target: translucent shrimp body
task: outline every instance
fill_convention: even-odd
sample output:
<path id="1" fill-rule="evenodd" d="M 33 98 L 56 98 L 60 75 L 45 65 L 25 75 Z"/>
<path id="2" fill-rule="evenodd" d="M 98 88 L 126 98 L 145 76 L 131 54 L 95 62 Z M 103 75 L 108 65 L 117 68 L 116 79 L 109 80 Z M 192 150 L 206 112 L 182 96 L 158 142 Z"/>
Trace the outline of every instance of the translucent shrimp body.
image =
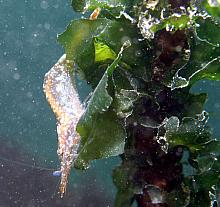
<path id="1" fill-rule="evenodd" d="M 68 68 L 68 63 L 65 53 L 52 68 L 46 73 L 43 86 L 44 90 L 47 100 L 56 116 L 57 120 L 58 147 L 57 153 L 61 161 L 61 174 L 60 193 L 62 198 L 66 190 L 68 179 L 70 172 L 71 166 L 77 155 L 77 152 L 80 140 L 80 136 L 76 131 L 76 126 L 80 118 L 84 111 L 84 109 L 80 101 L 77 90 L 72 81 Z"/>

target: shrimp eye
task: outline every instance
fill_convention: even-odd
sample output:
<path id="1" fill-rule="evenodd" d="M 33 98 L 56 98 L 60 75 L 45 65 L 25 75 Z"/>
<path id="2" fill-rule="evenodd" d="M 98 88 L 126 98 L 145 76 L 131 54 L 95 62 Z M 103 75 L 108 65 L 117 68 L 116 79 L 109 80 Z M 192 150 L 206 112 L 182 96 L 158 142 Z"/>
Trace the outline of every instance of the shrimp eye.
<path id="1" fill-rule="evenodd" d="M 53 176 L 58 177 L 62 176 L 61 175 L 61 171 L 59 169 L 58 171 L 54 171 L 53 174 Z"/>

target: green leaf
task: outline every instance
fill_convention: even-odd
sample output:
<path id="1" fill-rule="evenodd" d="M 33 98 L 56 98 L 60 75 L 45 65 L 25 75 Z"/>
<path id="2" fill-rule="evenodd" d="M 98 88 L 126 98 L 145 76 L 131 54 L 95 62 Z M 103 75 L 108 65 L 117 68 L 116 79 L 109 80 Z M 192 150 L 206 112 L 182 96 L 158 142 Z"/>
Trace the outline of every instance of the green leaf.
<path id="1" fill-rule="evenodd" d="M 191 206 L 194 207 L 198 207 L 196 206 L 203 207 L 210 207 L 211 205 L 211 200 L 209 195 L 209 191 L 207 190 L 201 190 L 197 192 L 191 192 L 190 198 L 190 202 L 188 206 L 191 207 Z M 193 188 L 192 186 L 191 189 Z"/>
<path id="2" fill-rule="evenodd" d="M 210 17 L 205 19 L 200 18 L 196 21 L 200 25 L 197 29 L 197 35 L 199 39 L 198 42 L 200 43 L 194 48 L 193 46 L 195 57 L 192 58 L 199 58 L 197 59 L 201 64 L 201 68 L 194 73 L 190 78 L 190 84 L 192 84 L 199 80 L 203 79 L 216 80 L 220 80 L 220 27 L 220 23 L 216 21 L 215 21 Z M 199 64 L 193 67 L 198 67 Z M 205 53 L 202 51 L 206 51 Z M 204 61 L 203 63 L 201 62 Z"/>
<path id="3" fill-rule="evenodd" d="M 190 191 L 190 200 L 189 205 L 186 206 L 188 207 L 195 206 L 195 207 L 199 206 L 204 207 L 208 207 L 213 206 L 210 204 L 216 200 L 215 191 L 215 189 L 213 185 L 215 185 L 217 182 L 216 176 L 213 177 L 213 174 L 208 173 L 202 174 L 193 176 L 185 177 L 184 182 L 187 187 L 189 187 Z"/>
<path id="4" fill-rule="evenodd" d="M 142 10 L 139 9 L 139 18 L 138 27 L 140 28 L 141 32 L 146 39 L 153 39 L 155 33 L 161 30 L 166 29 L 166 31 L 170 31 L 170 32 L 192 28 L 194 24 L 197 17 L 198 16 L 194 13 L 193 15 L 189 15 L 189 12 L 193 12 L 192 8 L 187 6 L 187 2 L 179 2 L 175 3 L 175 1 L 171 2 L 167 0 L 163 0 L 165 1 L 143 1 L 143 3 Z M 174 5 L 177 4 L 176 6 L 181 4 L 180 8 L 178 9 L 173 10 L 172 5 Z M 184 7 L 189 7 L 187 8 L 183 9 L 185 8 Z"/>
<path id="5" fill-rule="evenodd" d="M 197 115 L 195 114 L 199 114 L 202 113 L 203 109 L 204 109 L 204 105 L 207 99 L 207 95 L 206 93 L 202 93 L 198 94 L 189 93 L 187 89 L 187 91 L 186 93 L 180 92 L 178 94 L 177 90 L 174 96 L 176 101 L 178 101 L 178 103 L 182 105 L 182 116 L 185 117 L 193 117 Z"/>
<path id="6" fill-rule="evenodd" d="M 75 11 L 80 12 L 86 11 L 89 10 L 93 10 L 99 7 L 99 8 L 104 9 L 111 11 L 116 9 L 119 8 L 121 9 L 119 10 L 125 10 L 126 7 L 130 7 L 135 4 L 137 4 L 137 2 L 141 2 L 141 0 L 72 0 L 72 6 Z"/>
<path id="7" fill-rule="evenodd" d="M 193 84 L 196 83 L 198 80 L 205 79 L 219 81 L 220 79 L 220 58 L 216 58 L 203 70 L 202 70 L 193 76 L 190 81 L 192 85 Z"/>
<path id="8" fill-rule="evenodd" d="M 134 186 L 132 181 L 132 177 L 135 173 L 136 169 L 134 165 L 130 162 L 125 162 L 120 166 L 116 167 L 113 172 L 113 181 L 115 185 L 118 189 L 115 200 L 115 207 L 131 207 L 133 202 L 134 196 L 136 190 L 138 193 L 137 187 Z M 140 191 L 141 187 L 139 190 Z"/>
<path id="9" fill-rule="evenodd" d="M 146 54 L 147 48 L 147 43 L 138 41 L 139 35 L 136 27 L 132 25 L 126 21 L 120 22 L 112 20 L 104 19 L 90 20 L 82 19 L 80 20 L 75 20 L 70 23 L 65 32 L 58 36 L 58 41 L 64 48 L 67 55 L 67 59 L 75 62 L 80 70 L 80 71 L 84 73 L 86 79 L 93 87 L 97 85 L 97 79 L 99 80 L 102 76 L 109 63 L 109 59 L 103 62 L 95 62 L 95 55 L 97 55 L 97 49 L 95 52 L 95 47 L 98 44 L 94 44 L 94 40 L 97 39 L 102 42 L 117 54 L 120 51 L 122 44 L 128 40 L 131 42 L 131 46 L 124 52 L 122 60 L 123 62 L 133 68 L 133 72 L 136 73 L 138 72 L 143 75 L 143 68 L 145 68 L 148 57 Z M 99 53 L 98 58 L 102 58 Z M 109 55 L 109 51 L 108 49 L 107 55 Z M 106 52 L 106 46 L 105 49 Z"/>
<path id="10" fill-rule="evenodd" d="M 134 193 L 132 189 L 128 188 L 130 189 L 120 190 L 116 193 L 115 201 L 114 206 L 115 207 L 131 207 L 133 202 Z"/>
<path id="11" fill-rule="evenodd" d="M 58 36 L 58 41 L 64 48 L 67 55 L 67 59 L 76 63 L 80 70 L 79 71 L 82 77 L 84 76 L 87 81 L 94 87 L 97 85 L 107 67 L 105 64 L 103 68 L 103 66 L 95 63 L 95 52 L 94 39 L 102 32 L 106 29 L 112 21 L 105 19 L 98 19 L 94 21 L 86 19 L 82 19 L 78 20 L 74 20 L 70 23 L 65 32 Z"/>
<path id="12" fill-rule="evenodd" d="M 211 1 L 207 0 L 203 0 L 202 4 L 205 8 L 208 13 L 212 16 L 218 19 L 219 21 L 220 19 L 220 4 L 219 0 L 213 0 Z"/>
<path id="13" fill-rule="evenodd" d="M 116 54 L 112 49 L 102 42 L 97 38 L 96 38 L 94 42 L 95 48 L 95 62 L 99 62 L 108 60 L 111 59 L 109 60 L 114 60 L 116 58 Z"/>
<path id="14" fill-rule="evenodd" d="M 195 36 L 193 41 L 191 43 L 190 49 L 191 51 L 190 58 L 188 62 L 185 66 L 178 70 L 178 71 L 174 77 L 171 84 L 170 83 L 171 87 L 172 90 L 176 88 L 182 88 L 193 84 L 197 81 L 203 78 L 210 78 L 216 80 L 218 80 L 220 71 L 219 63 L 220 59 L 220 47 L 217 47 L 204 40 L 202 40 Z"/>
<path id="15" fill-rule="evenodd" d="M 201 155 L 204 155 L 211 154 L 215 156 L 219 156 L 220 154 L 220 140 L 219 140 L 214 139 L 209 142 L 205 144 L 205 147 L 201 153 Z"/>
<path id="16" fill-rule="evenodd" d="M 116 109 L 116 112 L 118 116 L 122 118 L 126 118 L 132 114 L 133 108 L 133 103 L 137 100 L 138 96 L 138 95 L 137 91 L 133 90 L 129 90 L 121 89 L 119 93 L 118 91 L 115 96 L 114 108 Z"/>
<path id="17" fill-rule="evenodd" d="M 190 196 L 190 191 L 189 187 L 183 184 L 180 186 L 176 186 L 178 187 L 174 190 L 168 193 L 165 193 L 165 200 L 169 207 L 184 207 L 188 205 L 189 204 Z"/>
<path id="18" fill-rule="evenodd" d="M 209 171 L 211 168 L 212 170 L 213 165 L 216 160 L 216 158 L 212 155 L 208 155 L 210 156 L 198 156 L 196 160 L 198 164 L 198 166 L 200 173 L 203 173 Z"/>
<path id="19" fill-rule="evenodd" d="M 220 80 L 220 39 L 220 23 L 214 20 L 210 17 L 204 19 L 200 17 L 196 20 L 197 25 L 194 36 L 192 36 L 193 40 L 190 43 L 190 52 L 191 50 L 190 58 L 187 64 L 176 73 L 172 82 L 171 87 L 172 89 L 185 87 L 193 84 L 199 80 L 203 79 Z"/>
<path id="20" fill-rule="evenodd" d="M 177 117 L 171 117 L 166 121 L 165 126 L 166 132 L 165 137 L 170 146 L 174 146 L 181 145 L 187 147 L 193 152 L 199 151 L 203 149 L 204 149 L 204 143 L 206 143 L 212 139 L 210 132 L 208 127 L 207 129 L 206 123 L 208 119 L 208 115 L 204 111 L 202 114 L 198 115 L 194 118 L 185 117 L 180 125 L 179 120 Z"/>
<path id="21" fill-rule="evenodd" d="M 211 44 L 216 47 L 219 47 L 220 45 L 220 34 L 219 36 L 220 28 L 220 22 L 219 22 L 215 20 L 211 17 L 205 18 L 201 18 L 201 17 L 196 20 L 197 25 L 198 25 L 196 29 L 197 34 L 200 40 L 206 41 L 206 42 Z"/>
<path id="22" fill-rule="evenodd" d="M 109 21 L 105 19 L 98 19 L 95 21 L 90 20 L 86 19 L 81 19 L 79 20 L 73 20 L 68 26 L 65 32 L 64 32 L 58 36 L 58 42 L 64 47 L 66 55 L 68 60 L 74 60 L 79 66 L 84 65 L 89 65 L 93 64 L 94 60 L 94 51 L 93 38 L 95 37 L 102 32 L 109 23 Z"/>
<path id="23" fill-rule="evenodd" d="M 92 120 L 88 123 L 84 123 L 84 118 L 78 124 L 77 131 L 81 134 L 82 140 L 78 157 L 75 163 L 75 167 L 79 169 L 85 169 L 89 167 L 89 162 L 93 160 L 98 159 L 106 158 L 112 156 L 116 156 L 124 152 L 124 147 L 126 135 L 124 124 L 122 121 L 118 119 L 115 113 L 109 110 L 102 114 L 96 114 L 92 116 Z"/>
<path id="24" fill-rule="evenodd" d="M 86 4 L 87 0 L 72 0 L 71 5 L 72 3 L 72 7 L 76 12 L 80 12 L 84 11 Z"/>
<path id="25" fill-rule="evenodd" d="M 216 185 L 219 180 L 220 176 L 219 172 L 215 172 L 211 170 L 208 170 L 210 171 L 197 175 L 194 176 L 195 182 L 195 188 L 198 190 L 206 189 L 207 190 L 211 189 L 212 186 Z"/>
<path id="26" fill-rule="evenodd" d="M 123 54 L 122 61 L 128 65 L 132 68 L 136 68 L 140 70 L 139 68 L 141 68 L 146 67 L 146 63 L 148 58 L 149 57 L 145 56 L 147 51 L 149 47 L 146 42 L 137 40 L 141 37 L 138 30 L 136 26 L 125 20 L 120 22 L 114 21 L 110 21 L 109 19 L 109 23 L 108 25 L 103 32 L 98 35 L 98 38 L 112 49 L 115 53 L 119 52 L 123 43 L 127 41 L 130 41 L 131 45 Z"/>
<path id="27" fill-rule="evenodd" d="M 107 90 L 108 84 L 108 79 L 113 73 L 122 57 L 122 53 L 124 48 L 129 45 L 124 45 L 121 50 L 117 57 L 114 61 L 107 69 L 99 83 L 95 89 L 89 102 L 85 112 L 78 122 L 77 126 L 77 130 L 81 137 L 81 142 L 79 154 L 75 164 L 76 167 L 83 169 L 88 167 L 88 162 L 95 159 L 104 158 L 111 156 L 115 156 L 123 153 L 126 134 L 123 124 L 117 117 L 115 113 L 109 108 L 111 104 L 113 99 L 109 94 Z"/>
<path id="28" fill-rule="evenodd" d="M 156 32 L 165 28 L 168 30 L 175 31 L 179 29 L 184 29 L 192 26 L 192 24 L 189 24 L 190 20 L 189 16 L 185 14 L 179 15 L 174 14 L 166 18 L 161 20 L 160 23 L 152 25 L 152 27 L 150 28 L 153 33 L 157 33 Z"/>
<path id="29" fill-rule="evenodd" d="M 72 6 L 74 10 L 78 12 L 82 12 L 88 10 L 93 10 L 99 7 L 100 8 L 105 9 L 109 9 L 113 8 L 118 7 L 120 6 L 122 9 L 123 5 L 123 0 L 101 0 L 103 1 L 97 0 L 72 0 Z"/>
<path id="30" fill-rule="evenodd" d="M 206 93 L 202 93 L 200 94 L 189 94 L 189 97 L 185 105 L 184 106 L 185 112 L 184 116 L 187 117 L 191 117 L 197 115 L 195 114 L 199 114 L 202 113 L 204 105 L 207 99 L 207 95 Z"/>
<path id="31" fill-rule="evenodd" d="M 220 23 L 214 20 L 210 17 L 204 18 L 198 17 L 196 20 L 196 25 L 194 33 L 191 37 L 190 46 L 190 58 L 187 64 L 183 67 L 179 69 L 173 78 L 171 84 L 171 89 L 182 88 L 187 86 L 192 85 L 199 80 L 204 79 L 219 80 L 220 76 L 220 68 L 219 64 L 220 58 L 220 39 L 219 35 L 220 31 Z"/>

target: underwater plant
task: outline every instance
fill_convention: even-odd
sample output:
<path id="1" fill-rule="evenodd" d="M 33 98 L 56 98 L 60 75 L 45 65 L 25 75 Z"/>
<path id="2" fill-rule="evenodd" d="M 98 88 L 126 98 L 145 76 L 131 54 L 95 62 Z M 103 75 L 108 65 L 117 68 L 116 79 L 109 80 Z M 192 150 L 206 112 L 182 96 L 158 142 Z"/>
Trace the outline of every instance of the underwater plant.
<path id="1" fill-rule="evenodd" d="M 91 0 L 72 0 L 73 11 L 82 13 L 82 18 L 73 20 L 64 32 L 58 36 L 58 42 L 65 48 L 65 54 L 51 70 L 45 75 L 44 90 L 49 103 L 57 118 L 57 128 L 59 145 L 58 152 L 61 162 L 61 177 L 60 192 L 62 197 L 65 192 L 69 173 L 72 165 L 78 169 L 87 169 L 92 160 L 117 156 L 121 156 L 121 163 L 113 172 L 113 180 L 118 190 L 115 201 L 115 207 L 131 207 L 135 201 L 138 207 L 151 207 L 156 206 L 165 207 L 201 207 L 218 206 L 217 194 L 220 172 L 220 140 L 214 138 L 208 125 L 209 114 L 204 109 L 204 104 L 207 99 L 207 93 L 196 94 L 191 92 L 191 87 L 201 79 L 220 80 L 220 2 L 216 0 Z M 77 92 L 75 80 L 78 73 L 92 87 L 93 91 L 86 104 L 82 105 Z"/>

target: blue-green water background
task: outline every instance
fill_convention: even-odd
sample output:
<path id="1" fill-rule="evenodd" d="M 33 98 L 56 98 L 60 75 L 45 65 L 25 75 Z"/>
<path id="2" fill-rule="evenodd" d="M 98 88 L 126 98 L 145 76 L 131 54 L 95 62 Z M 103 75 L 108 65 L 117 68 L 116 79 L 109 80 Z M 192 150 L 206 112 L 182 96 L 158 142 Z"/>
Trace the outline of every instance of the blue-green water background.
<path id="1" fill-rule="evenodd" d="M 15 169 L 26 169 L 23 173 L 29 173 L 28 166 L 20 165 L 17 161 L 31 165 L 57 169 L 59 165 L 56 152 L 57 146 L 56 123 L 54 115 L 48 105 L 42 90 L 42 85 L 45 74 L 63 53 L 63 49 L 56 41 L 57 34 L 62 32 L 71 19 L 79 17 L 80 16 L 72 11 L 69 0 L 49 0 L 45 1 L 37 0 L 0 0 L 0 95 L 0 160 L 0 164 L 3 165 L 0 171 L 0 182 L 1 186 L 0 197 L 0 206 L 28 206 L 25 204 L 17 204 L 14 200 L 9 197 L 16 193 L 11 190 L 10 177 L 6 180 L 5 178 L 8 171 L 11 177 L 16 176 L 17 172 L 21 178 L 34 179 L 34 175 L 28 177 Z M 111 172 L 114 167 L 120 160 L 114 159 L 97 161 L 93 163 L 90 169 L 86 172 L 73 172 L 70 181 L 69 193 L 72 193 L 74 198 L 71 205 L 64 203 L 68 203 L 67 199 L 63 199 L 59 204 L 49 204 L 46 202 L 37 202 L 32 199 L 41 200 L 39 192 L 34 191 L 38 183 L 30 181 L 29 188 L 33 190 L 32 194 L 21 195 L 22 199 L 31 201 L 29 206 L 72 206 L 80 207 L 87 206 L 112 206 L 115 192 L 115 189 L 111 179 Z M 202 81 L 195 86 L 193 90 L 199 92 L 209 92 L 209 99 L 206 105 L 206 109 L 210 112 L 210 124 L 216 137 L 220 136 L 220 129 L 219 125 L 220 121 L 220 82 Z M 79 83 L 79 89 L 82 99 L 85 98 L 89 91 L 89 87 L 84 83 Z M 57 183 L 60 179 L 52 177 L 52 170 L 42 170 L 42 176 L 46 176 L 53 183 Z M 51 195 L 57 190 L 56 185 L 52 186 L 47 185 Z M 1 195 L 9 196 L 4 205 L 1 204 Z M 13 156 L 13 151 L 19 151 L 23 156 Z M 24 179 L 19 185 L 26 184 Z M 1 183 L 1 179 L 7 182 Z M 50 196 L 46 199 L 51 200 Z M 45 185 L 47 190 L 46 181 Z"/>

